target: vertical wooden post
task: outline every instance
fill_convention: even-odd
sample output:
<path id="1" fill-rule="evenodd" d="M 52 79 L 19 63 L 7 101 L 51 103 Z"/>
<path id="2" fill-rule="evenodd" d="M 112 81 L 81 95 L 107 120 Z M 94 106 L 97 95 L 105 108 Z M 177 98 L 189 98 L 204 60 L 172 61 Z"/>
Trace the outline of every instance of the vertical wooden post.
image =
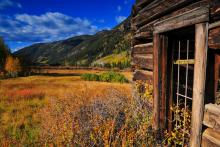
<path id="1" fill-rule="evenodd" d="M 168 68 L 168 75 L 169 75 L 167 80 L 167 84 L 169 85 L 167 85 L 169 89 L 168 90 L 168 105 L 171 106 L 173 105 L 173 87 L 174 89 L 173 82 L 173 70 L 174 66 L 173 68 L 174 54 L 174 43 L 172 43 L 172 46 L 170 50 L 169 48 L 169 54 L 171 54 L 171 59 L 169 59 L 167 64 Z M 167 111 L 168 111 L 168 132 L 171 133 L 172 129 L 173 112 L 171 111 L 170 110 L 170 106 Z"/>
<path id="2" fill-rule="evenodd" d="M 215 102 L 216 100 L 218 88 L 219 74 L 220 60 L 220 55 L 216 54 L 215 57 L 214 74 L 215 72 L 214 77 L 214 85 L 215 83 L 214 88 L 214 92 Z"/>
<path id="3" fill-rule="evenodd" d="M 205 89 L 206 73 L 207 56 L 208 44 L 208 23 L 199 23 L 201 24 L 196 24 L 195 29 L 195 59 L 194 76 L 193 95 L 192 117 L 191 129 L 190 146 L 193 147 L 199 147 L 201 146 L 202 122 L 203 120 L 204 104 Z"/>
<path id="4" fill-rule="evenodd" d="M 159 84 L 160 82 L 159 78 L 160 70 L 159 66 L 160 62 L 159 63 L 160 57 L 160 38 L 159 34 L 154 34 L 153 43 L 153 129 L 157 131 L 158 129 L 159 131 L 159 117 L 160 119 L 159 113 L 160 115 L 159 106 L 159 102 L 160 88 Z"/>
<path id="5" fill-rule="evenodd" d="M 168 43 L 168 37 L 164 35 L 162 35 L 161 53 L 161 79 L 160 77 L 161 81 L 161 96 L 160 101 L 161 101 L 160 105 L 159 109 L 160 107 L 160 128 L 163 129 L 165 128 L 166 124 L 166 111 L 167 111 L 166 107 L 167 91 L 166 93 L 167 87 L 167 59 Z"/>

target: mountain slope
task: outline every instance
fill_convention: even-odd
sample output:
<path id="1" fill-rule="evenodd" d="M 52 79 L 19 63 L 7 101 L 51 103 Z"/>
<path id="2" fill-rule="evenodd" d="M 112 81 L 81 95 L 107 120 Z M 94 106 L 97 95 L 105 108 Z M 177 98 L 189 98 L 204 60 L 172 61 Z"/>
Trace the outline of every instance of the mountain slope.
<path id="1" fill-rule="evenodd" d="M 45 43 L 35 44 L 31 46 L 22 49 L 14 53 L 14 54 L 22 59 L 26 64 L 31 65 L 72 65 L 87 66 L 96 61 L 107 56 L 114 54 L 119 54 L 122 52 L 130 50 L 130 42 L 131 38 L 130 29 L 130 18 L 129 18 L 117 26 L 113 29 L 108 31 L 107 30 L 99 32 L 94 35 L 87 35 L 79 36 L 60 41 L 49 43 Z"/>

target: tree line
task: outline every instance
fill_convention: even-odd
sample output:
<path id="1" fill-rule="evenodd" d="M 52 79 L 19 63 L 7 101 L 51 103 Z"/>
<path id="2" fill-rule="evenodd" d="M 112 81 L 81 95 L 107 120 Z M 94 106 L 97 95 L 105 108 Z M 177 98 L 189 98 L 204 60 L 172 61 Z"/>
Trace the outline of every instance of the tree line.
<path id="1" fill-rule="evenodd" d="M 7 77 L 16 77 L 20 74 L 22 70 L 20 60 L 16 57 L 13 56 L 9 48 L 4 41 L 3 38 L 0 37 L 0 72 L 2 76 Z"/>

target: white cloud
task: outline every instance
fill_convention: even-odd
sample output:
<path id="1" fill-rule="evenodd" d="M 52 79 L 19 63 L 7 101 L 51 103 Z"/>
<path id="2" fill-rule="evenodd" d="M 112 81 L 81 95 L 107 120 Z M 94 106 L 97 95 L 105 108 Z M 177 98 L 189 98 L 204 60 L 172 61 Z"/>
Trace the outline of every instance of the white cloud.
<path id="1" fill-rule="evenodd" d="M 103 19 L 101 19 L 97 22 L 101 23 L 105 23 L 105 20 Z"/>
<path id="2" fill-rule="evenodd" d="M 116 16 L 115 20 L 116 20 L 117 23 L 121 23 L 123 21 L 128 17 L 124 16 Z"/>
<path id="3" fill-rule="evenodd" d="M 78 17 L 74 18 L 70 16 L 57 12 L 47 12 L 47 13 L 40 15 L 18 14 L 14 15 L 13 17 L 5 16 L 0 15 L 0 36 L 3 36 L 6 40 L 25 42 L 27 41 L 32 42 L 44 42 L 58 40 L 67 38 L 71 36 L 73 36 L 85 34 L 93 34 L 97 32 L 98 30 L 97 26 L 92 25 L 90 21 L 88 19 L 84 18 L 80 18 Z"/>
<path id="4" fill-rule="evenodd" d="M 22 8 L 22 5 L 20 3 L 14 2 L 11 0 L 0 0 L 0 10 L 10 7 L 13 7 Z"/>
<path id="5" fill-rule="evenodd" d="M 118 12 L 121 12 L 122 8 L 121 6 L 118 6 L 117 9 Z"/>

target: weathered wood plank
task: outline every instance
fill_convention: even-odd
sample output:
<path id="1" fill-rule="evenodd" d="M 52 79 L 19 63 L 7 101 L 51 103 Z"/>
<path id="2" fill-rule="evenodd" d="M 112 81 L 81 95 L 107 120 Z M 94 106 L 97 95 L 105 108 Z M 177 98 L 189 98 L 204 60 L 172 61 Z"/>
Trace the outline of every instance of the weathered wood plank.
<path id="1" fill-rule="evenodd" d="M 161 48 L 162 52 L 161 57 L 162 59 L 161 60 L 162 64 L 161 62 L 162 74 L 162 78 L 161 82 L 162 84 L 161 88 L 162 92 L 161 97 L 161 102 L 160 107 L 161 105 L 160 112 L 160 127 L 161 129 L 165 129 L 166 125 L 166 115 L 167 109 L 166 105 L 167 101 L 166 103 L 167 89 L 167 60 L 168 44 L 168 37 L 163 35 L 162 38 L 162 43 Z"/>
<path id="2" fill-rule="evenodd" d="M 134 31 L 134 35 L 143 33 L 147 33 L 150 35 L 145 38 L 148 39 L 149 39 L 153 41 L 153 26 L 156 21 L 157 20 L 153 21 L 139 28 L 137 28 L 134 24 L 133 22 L 132 25 L 137 29 Z M 137 38 L 136 40 L 138 40 Z"/>
<path id="3" fill-rule="evenodd" d="M 153 8 L 157 5 L 159 5 L 157 4 L 161 2 L 162 5 L 162 1 L 160 0 L 153 0 L 153 1 L 144 7 L 140 10 L 140 13 L 144 13 L 143 12 L 151 10 L 151 8 Z"/>
<path id="4" fill-rule="evenodd" d="M 209 104 L 205 106 L 205 110 L 204 115 L 203 124 L 210 128 L 212 128 L 214 130 L 219 132 L 220 134 L 220 106 L 215 104 Z"/>
<path id="5" fill-rule="evenodd" d="M 191 147 L 200 147 L 201 142 L 201 138 L 202 132 L 201 134 L 202 127 L 204 104 L 205 88 L 207 59 L 208 43 L 208 23 L 199 23 L 201 24 L 196 24 L 195 31 L 195 58 L 194 73 L 193 92 L 193 99 L 192 112 L 192 116 L 190 144 Z"/>
<path id="6" fill-rule="evenodd" d="M 141 13 L 134 18 L 134 21 L 137 26 L 138 27 L 143 26 L 145 24 L 149 23 L 151 21 L 175 10 L 179 8 L 184 5 L 192 3 L 192 1 L 188 0 L 155 0 L 154 2 L 147 6 L 143 9 L 140 11 L 144 13 Z"/>
<path id="7" fill-rule="evenodd" d="M 137 3 L 133 6 L 132 11 L 132 16 L 134 17 L 138 14 L 139 14 L 141 10 L 149 4 L 155 0 L 140 0 L 139 2 L 139 0 L 135 2 Z"/>
<path id="8" fill-rule="evenodd" d="M 210 30 L 215 28 L 220 27 L 220 21 L 216 21 L 216 22 L 209 24 L 209 28 Z"/>
<path id="9" fill-rule="evenodd" d="M 152 84 L 153 78 L 153 72 L 152 71 L 142 70 L 136 70 L 134 73 L 133 77 L 133 81 L 135 81 L 139 80 L 144 81 L 150 84 Z"/>
<path id="10" fill-rule="evenodd" d="M 214 81 L 213 79 L 214 85 L 213 84 L 214 88 L 211 90 L 214 90 L 215 103 L 216 102 L 218 101 L 218 96 L 219 98 L 218 93 L 219 82 L 219 78 L 220 70 L 219 72 L 220 62 L 220 55 L 219 54 L 215 54 L 214 57 L 215 58 L 214 63 L 214 72 L 213 70 L 214 76 Z"/>
<path id="11" fill-rule="evenodd" d="M 215 21 L 220 19 L 220 1 L 218 0 L 211 0 L 210 9 L 210 15 L 213 21 L 214 19 Z"/>
<path id="12" fill-rule="evenodd" d="M 160 87 L 159 78 L 160 78 L 159 74 L 161 71 L 159 64 L 160 56 L 160 35 L 158 34 L 154 34 L 153 45 L 153 59 L 154 57 L 153 64 L 153 95 L 153 129 L 156 131 L 160 130 L 159 129 L 159 120 L 160 106 L 159 101 L 160 95 L 159 91 Z"/>
<path id="13" fill-rule="evenodd" d="M 153 54 L 153 43 L 149 43 L 145 44 L 135 45 L 132 49 L 132 55 L 139 54 L 143 54 L 141 55 L 148 54 Z"/>
<path id="14" fill-rule="evenodd" d="M 167 84 L 168 92 L 167 90 L 168 94 L 167 92 L 168 105 L 171 105 L 175 104 L 173 102 L 175 101 L 174 96 L 175 95 L 174 90 L 175 86 L 174 88 L 173 83 L 176 83 L 176 81 L 174 81 L 173 63 L 174 59 L 174 54 L 173 56 L 172 52 L 170 57 L 170 52 L 171 52 L 173 51 L 169 51 L 169 58 L 167 57 Z M 176 115 L 172 113 L 174 112 L 168 110 L 168 118 L 166 119 L 170 120 L 166 123 L 168 123 L 168 133 L 172 134 L 171 133 L 171 132 L 173 129 L 173 124 L 172 120 L 174 119 L 174 115 Z"/>
<path id="15" fill-rule="evenodd" d="M 137 0 L 136 2 L 136 6 L 142 8 L 146 6 L 155 0 Z"/>
<path id="16" fill-rule="evenodd" d="M 137 29 L 137 27 L 135 32 L 134 30 L 134 35 L 133 39 L 138 43 L 152 42 L 153 40 L 153 25 L 155 21 L 154 21 L 150 23 L 145 25 L 142 27 Z M 139 38 L 134 38 L 137 36 Z M 144 36 L 145 35 L 147 36 Z M 143 38 L 144 37 L 146 38 Z"/>
<path id="17" fill-rule="evenodd" d="M 158 22 L 171 18 L 175 16 L 177 16 L 192 10 L 198 8 L 202 7 L 206 7 L 210 5 L 209 4 L 208 0 L 201 0 L 197 2 L 195 0 L 195 2 L 184 7 L 176 10 L 170 13 L 168 13 L 168 14 L 157 19 L 157 23 Z"/>
<path id="18" fill-rule="evenodd" d="M 140 32 L 147 32 L 145 31 L 150 32 L 153 34 L 154 26 L 154 25 L 157 21 L 157 19 L 155 20 L 150 22 L 144 25 L 137 29 L 137 30 L 136 34 Z"/>
<path id="19" fill-rule="evenodd" d="M 214 129 L 209 128 L 205 130 L 202 137 L 202 147 L 219 147 L 220 145 L 220 133 L 213 130 Z"/>
<path id="20" fill-rule="evenodd" d="M 212 13 L 214 14 L 211 14 L 212 19 L 216 21 L 216 20 L 220 20 L 220 6 L 213 8 L 216 9 L 212 11 L 216 11 Z"/>
<path id="21" fill-rule="evenodd" d="M 217 27 L 213 29 L 212 28 L 209 32 L 209 42 L 208 40 L 209 44 L 209 48 L 216 49 L 220 49 L 220 26 L 218 27 Z"/>
<path id="22" fill-rule="evenodd" d="M 152 39 L 153 35 L 152 31 L 148 31 L 144 32 L 138 32 L 135 34 L 134 35 L 134 39 Z"/>
<path id="23" fill-rule="evenodd" d="M 173 13 L 166 17 L 161 19 L 157 22 L 154 25 L 154 29 L 155 33 L 159 33 L 168 31 L 184 27 L 199 23 L 209 21 L 209 5 L 205 2 L 203 2 L 199 4 L 201 5 L 196 5 L 197 3 L 178 11 Z"/>
<path id="24" fill-rule="evenodd" d="M 144 69 L 153 70 L 153 56 L 152 54 L 149 54 L 145 55 L 134 55 L 132 58 L 132 65 L 138 67 L 136 68 Z"/>

